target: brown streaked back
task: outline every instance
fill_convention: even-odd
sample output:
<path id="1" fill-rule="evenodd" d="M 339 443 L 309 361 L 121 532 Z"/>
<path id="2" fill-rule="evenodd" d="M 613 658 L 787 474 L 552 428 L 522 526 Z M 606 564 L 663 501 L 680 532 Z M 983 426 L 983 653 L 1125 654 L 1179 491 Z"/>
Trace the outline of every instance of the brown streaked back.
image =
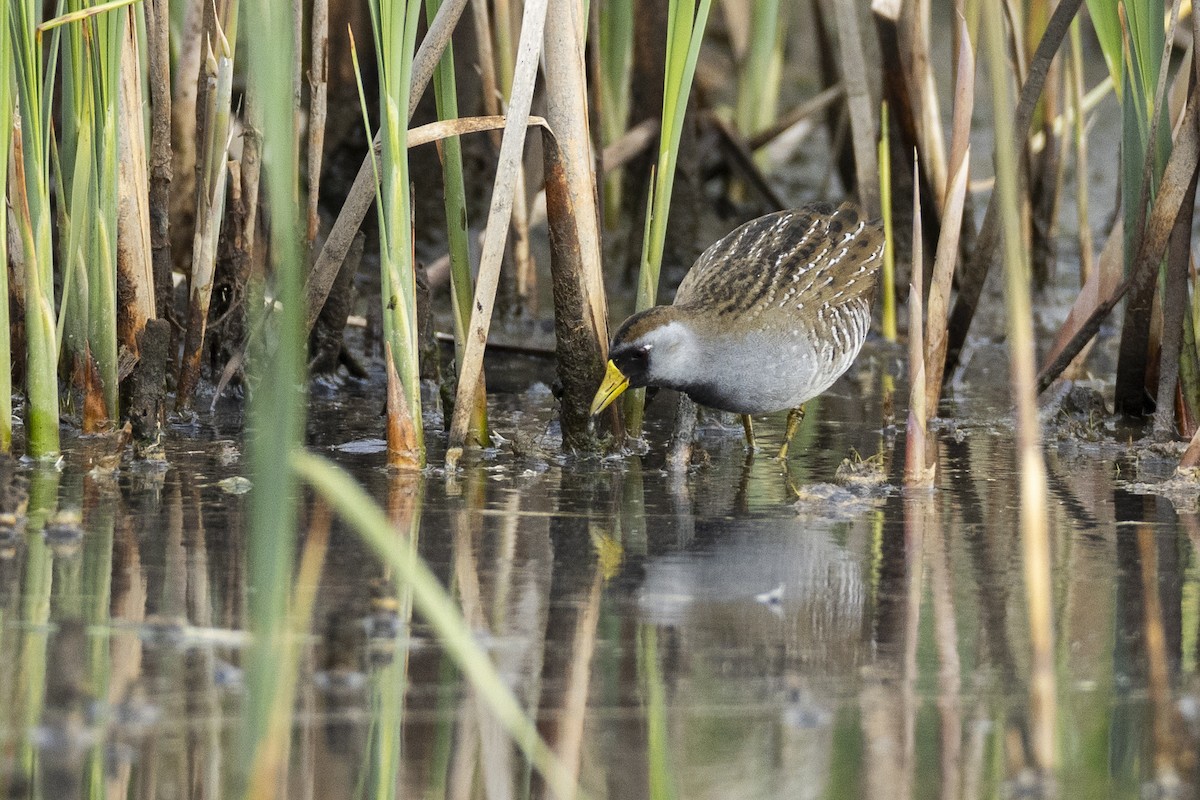
<path id="1" fill-rule="evenodd" d="M 700 257 L 679 286 L 674 306 L 702 308 L 719 318 L 733 316 L 747 322 L 772 309 L 813 317 L 821 306 L 828 308 L 846 303 L 871 305 L 884 241 L 881 225 L 865 222 L 857 208 L 848 202 L 835 209 L 831 204 L 820 203 L 767 215 L 746 223 L 712 245 Z"/>

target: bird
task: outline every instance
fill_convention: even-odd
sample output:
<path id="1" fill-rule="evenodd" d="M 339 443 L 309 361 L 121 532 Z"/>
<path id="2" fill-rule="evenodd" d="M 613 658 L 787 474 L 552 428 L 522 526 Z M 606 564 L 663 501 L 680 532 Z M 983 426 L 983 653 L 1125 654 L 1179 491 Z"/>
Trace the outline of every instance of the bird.
<path id="1" fill-rule="evenodd" d="M 827 390 L 853 363 L 869 333 L 875 290 L 885 242 L 882 226 L 848 202 L 837 206 L 823 202 L 764 215 L 740 226 L 704 250 L 681 282 L 671 305 L 658 305 L 634 314 L 621 324 L 612 338 L 606 372 L 589 409 L 594 417 L 628 389 L 650 386 L 678 390 L 700 405 L 741 415 L 749 447 L 755 449 L 750 415 L 789 411 L 780 459 L 786 458 L 790 440 L 804 417 L 804 403 Z"/>

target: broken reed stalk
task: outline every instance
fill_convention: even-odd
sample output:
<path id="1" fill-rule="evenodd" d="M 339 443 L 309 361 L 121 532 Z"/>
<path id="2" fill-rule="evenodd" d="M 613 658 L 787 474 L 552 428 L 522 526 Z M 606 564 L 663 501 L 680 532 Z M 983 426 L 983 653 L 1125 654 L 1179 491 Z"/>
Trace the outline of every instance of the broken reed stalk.
<path id="1" fill-rule="evenodd" d="M 999 239 L 998 195 L 994 192 L 990 199 L 973 249 L 959 277 L 958 293 L 948 322 L 946 365 L 944 375 L 954 374 L 987 278 Z M 1066 35 L 1083 0 L 1061 0 L 1052 15 L 1030 63 L 1025 82 L 1021 86 L 1013 119 L 1012 139 L 1017 142 L 1024 142 L 1028 137 L 1033 113 L 1045 82 L 1050 63 Z"/>
<path id="2" fill-rule="evenodd" d="M 890 132 L 888 107 L 886 101 L 881 104 L 880 117 L 880 135 L 877 150 L 879 169 L 879 181 L 881 200 L 881 213 L 886 245 L 884 251 L 881 279 L 882 287 L 881 333 L 888 342 L 895 342 L 897 338 L 896 290 L 895 260 L 890 150 Z"/>
<path id="3" fill-rule="evenodd" d="M 532 101 L 546 15 L 546 0 L 530 0 L 526 3 L 521 30 L 512 94 L 498 160 L 467 339 L 460 370 L 449 440 L 448 464 L 455 460 L 455 448 L 463 447 L 467 439 L 473 398 L 483 374 L 483 355 L 499 282 L 501 261 L 515 197 L 517 173 L 520 169 L 527 127 L 527 119 Z"/>
<path id="4" fill-rule="evenodd" d="M 563 390 L 561 409 L 563 445 L 567 451 L 595 451 L 598 443 L 592 433 L 590 403 L 604 373 L 608 340 L 607 307 L 601 264 L 600 220 L 587 103 L 588 94 L 584 66 L 584 27 L 580 8 L 574 0 L 550 0 L 547 13 L 557 22 L 544 30 L 545 94 L 547 123 L 554 135 L 543 137 L 546 171 L 546 207 L 550 233 L 552 281 L 554 295 L 557 367 Z"/>
<path id="5" fill-rule="evenodd" d="M 117 210 L 116 265 L 117 274 L 116 311 L 117 341 L 132 354 L 140 356 L 139 341 L 148 321 L 156 318 L 154 269 L 152 255 L 149 197 L 148 155 L 143 122 L 143 98 L 138 35 L 134 9 L 126 9 L 119 13 L 126 16 L 121 43 L 121 56 L 119 106 L 119 142 Z"/>
<path id="6" fill-rule="evenodd" d="M 0 452 L 9 453 L 12 448 L 12 399 L 13 395 L 9 289 L 8 221 L 9 215 L 7 209 L 0 209 L 0 297 L 6 298 L 0 304 Z M 15 101 L 13 95 L 13 81 L 6 79 L 0 81 L 0 190 L 8 193 L 8 163 L 12 141 Z M 11 24 L 7 13 L 0 13 L 0 75 L 8 76 L 13 75 L 14 61 Z"/>
<path id="7" fill-rule="evenodd" d="M 329 36 L 328 0 L 312 0 L 310 28 L 311 47 L 310 66 L 308 74 L 310 87 L 310 110 L 308 123 L 307 164 L 308 177 L 307 240 L 310 247 L 317 236 L 319 228 L 318 208 L 328 104 L 328 58 Z"/>
<path id="8" fill-rule="evenodd" d="M 712 0 L 700 0 L 698 6 L 687 0 L 670 0 L 665 63 L 665 74 L 657 165 L 651 179 L 635 306 L 635 311 L 642 311 L 655 305 L 666 236 L 680 140 L 699 53 Z M 632 437 L 640 436 L 645 402 L 645 389 L 629 390 L 624 406 L 625 425 Z"/>
<path id="9" fill-rule="evenodd" d="M 442 142 L 440 148 L 444 190 L 444 199 L 450 267 L 451 296 L 455 338 L 455 364 L 458 369 L 462 365 L 474 286 L 471 272 L 468 222 L 461 139 L 453 135 Z M 453 47 L 448 43 L 432 79 L 439 120 L 453 120 L 459 118 Z M 478 442 L 489 442 L 485 380 L 481 377 L 473 402 L 470 430 Z M 426 0 L 426 14 L 434 20 L 443 0 Z"/>
<path id="10" fill-rule="evenodd" d="M 53 250 L 51 227 L 53 217 L 50 196 L 48 137 L 52 98 L 43 95 L 44 88 L 54 84 L 53 75 L 57 66 L 57 33 L 51 34 L 50 59 L 44 63 L 42 38 L 35 31 L 41 16 L 41 0 L 17 0 L 7 6 L 11 25 L 17 106 L 21 124 L 14 128 L 13 191 L 11 202 L 15 209 L 25 266 L 26 400 L 26 424 L 27 452 L 32 458 L 49 459 L 57 457 L 59 450 L 58 353 L 54 301 Z"/>
<path id="11" fill-rule="evenodd" d="M 909 300 L 909 409 L 906 430 L 905 486 L 911 488 L 932 488 L 936 472 L 936 461 L 930 465 L 927 423 L 928 415 L 926 407 L 926 372 L 922 306 L 923 280 L 923 245 L 919 180 L 917 176 L 919 165 L 914 164 L 913 187 L 912 246 Z"/>
<path id="12" fill-rule="evenodd" d="M 230 127 L 233 73 L 233 44 L 236 40 L 227 38 L 218 20 L 216 34 L 216 53 L 209 44 L 205 59 L 207 79 L 201 102 L 204 112 L 202 130 L 203 140 L 196 198 L 197 221 L 192 247 L 192 261 L 186 331 L 176 395 L 175 410 L 180 413 L 189 409 L 200 378 L 203 350 L 216 266 L 217 246 L 224 214 L 228 175 L 227 160 L 231 134 Z M 237 2 L 230 7 L 230 21 L 236 21 Z M 232 27 L 229 34 L 236 36 L 236 27 Z"/>
<path id="13" fill-rule="evenodd" d="M 942 389 L 947 341 L 947 313 L 957 259 L 969 178 L 971 117 L 974 109 L 974 84 L 975 60 L 965 21 L 959 16 L 958 52 L 949 171 L 950 175 L 942 205 L 942 217 L 930 284 L 926 333 L 926 366 L 929 371 L 927 376 L 925 406 L 929 418 L 936 416 Z"/>
<path id="14" fill-rule="evenodd" d="M 247 457 L 254 489 L 250 496 L 250 534 L 248 539 L 247 568 L 254 591 L 250 591 L 248 615 L 255 642 L 246 660 L 247 710 L 241 730 L 241 772 L 245 780 L 268 738 L 279 681 L 278 652 L 287 645 L 290 588 L 294 585 L 295 546 L 298 517 L 299 480 L 294 470 L 287 468 L 289 456 L 301 447 L 306 417 L 305 366 L 307 338 L 303 326 L 302 288 L 304 261 L 301 245 L 303 233 L 294 194 L 298 179 L 292 144 L 296 140 L 290 90 L 293 64 L 300 54 L 292 52 L 292 36 L 286 32 L 268 45 L 247 48 L 249 85 L 262 103 L 265 192 L 271 213 L 270 242 L 274 295 L 279 307 L 269 311 L 262 303 L 251 307 L 255 328 L 269 320 L 275 329 L 273 337 L 256 337 L 251 366 L 254 390 L 249 396 Z M 247 30 L 282 32 L 292 31 L 292 9 L 286 0 L 266 0 L 246 4 Z M 262 340 L 269 339 L 275 346 L 268 354 Z"/>
<path id="15" fill-rule="evenodd" d="M 311 331 L 358 231 L 375 200 L 377 179 L 374 162 L 380 143 L 378 132 L 373 141 L 373 150 L 365 156 L 349 192 L 317 258 L 310 270 L 305 283 L 305 331 Z M 410 120 L 466 5 L 467 0 L 446 0 L 431 23 L 413 61 L 409 97 L 408 116 Z"/>
<path id="16" fill-rule="evenodd" d="M 378 167 L 379 180 L 378 205 L 380 232 L 381 296 L 385 345 L 388 355 L 388 464 L 395 468 L 419 468 L 424 465 L 425 449 L 422 419 L 416 290 L 407 139 L 411 75 L 421 0 L 381 0 L 372 6 L 372 26 L 379 79 L 380 135 L 382 146 Z"/>
<path id="17" fill-rule="evenodd" d="M 1049 528 L 1047 514 L 1047 483 L 1036 400 L 1035 377 L 1035 354 L 1029 265 L 1022 243 L 1018 193 L 1019 161 L 1014 133 L 1012 98 L 1007 78 L 992 80 L 995 129 L 996 205 L 1001 215 L 1003 235 L 1008 338 L 1011 367 L 1011 382 L 1017 417 L 1017 464 L 1021 486 L 1021 534 L 1023 571 L 1031 640 L 1030 685 L 1031 751 L 1041 778 L 1050 778 L 1057 766 L 1057 722 L 1054 662 Z M 990 75 L 1006 76 L 1005 29 L 998 4 L 984 3 L 983 17 Z"/>

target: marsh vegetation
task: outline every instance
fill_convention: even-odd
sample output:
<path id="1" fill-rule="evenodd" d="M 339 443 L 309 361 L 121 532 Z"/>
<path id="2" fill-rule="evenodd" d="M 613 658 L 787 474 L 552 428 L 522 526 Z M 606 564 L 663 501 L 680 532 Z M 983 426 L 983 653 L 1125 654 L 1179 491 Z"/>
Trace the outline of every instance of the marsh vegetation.
<path id="1" fill-rule="evenodd" d="M 7 302 L 0 309 L 0 778 L 10 797 L 795 797 L 1192 796 L 1200 783 L 1200 307 L 1192 239 L 1200 144 L 1200 21 L 1179 0 L 946 0 L 589 0 L 8 0 L 0 12 L 0 245 Z M 743 448 L 740 425 L 715 413 L 678 419 L 673 395 L 635 392 L 594 419 L 588 409 L 605 370 L 611 325 L 670 296 L 701 250 L 749 218 L 818 200 L 851 199 L 886 226 L 888 241 L 872 336 L 854 368 L 810 407 L 786 460 L 767 458 L 783 436 L 783 414 L 757 419 L 762 453 Z"/>

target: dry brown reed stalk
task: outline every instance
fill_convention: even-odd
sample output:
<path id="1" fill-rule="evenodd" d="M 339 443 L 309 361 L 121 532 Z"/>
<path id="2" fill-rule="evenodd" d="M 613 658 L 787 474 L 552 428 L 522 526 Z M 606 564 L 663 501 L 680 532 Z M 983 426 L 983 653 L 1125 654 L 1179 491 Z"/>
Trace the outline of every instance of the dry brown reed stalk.
<path id="1" fill-rule="evenodd" d="M 601 263 L 600 222 L 587 103 L 588 93 L 584 69 L 584 24 L 574 0 L 549 0 L 547 12 L 556 22 L 544 30 L 545 93 L 546 117 L 554 137 L 543 137 L 546 180 L 546 204 L 550 233 L 558 372 L 563 388 L 561 411 L 563 442 L 567 450 L 595 450 L 596 443 L 591 434 L 590 401 L 603 375 L 607 358 L 608 316 Z"/>
<path id="2" fill-rule="evenodd" d="M 1104 319 L 1134 285 L 1154 282 L 1157 277 L 1157 268 L 1166 250 L 1178 213 L 1200 160 L 1200 136 L 1196 129 L 1200 116 L 1200 91 L 1193 87 L 1175 142 L 1149 216 L 1146 222 L 1139 248 L 1128 277 L 1106 298 L 1102 300 L 1079 326 L 1077 331 L 1038 374 L 1037 391 L 1044 391 L 1072 361 L 1098 330 Z"/>
<path id="3" fill-rule="evenodd" d="M 877 217 L 880 212 L 875 145 L 877 126 L 874 110 L 877 106 L 870 93 L 866 70 L 866 62 L 859 25 L 859 4 L 853 0 L 838 0 L 834 3 L 839 34 L 841 65 L 849 112 L 857 182 L 858 201 L 868 217 Z"/>
<path id="4" fill-rule="evenodd" d="M 173 90 L 170 94 L 171 134 L 173 163 L 174 191 L 168 194 L 170 229 L 172 237 L 171 250 L 180 254 L 182 267 L 186 269 L 190 259 L 195 221 L 197 142 L 197 105 L 199 88 L 204 78 L 204 49 L 206 37 L 205 18 L 210 13 L 207 0 L 182 0 L 184 6 L 182 30 L 178 39 L 179 51 L 175 63 Z M 169 0 L 165 0 L 156 12 L 157 26 L 168 29 L 170 24 Z"/>
<path id="5" fill-rule="evenodd" d="M 1067 317 L 1046 354 L 1043 363 L 1047 366 L 1057 360 L 1064 349 L 1101 303 L 1111 300 L 1123 283 L 1124 273 L 1122 250 L 1123 240 L 1123 221 L 1118 217 L 1103 247 L 1095 266 L 1072 305 Z M 1091 345 L 1089 339 L 1061 370 L 1070 379 L 1081 370 Z M 1044 390 L 1045 386 L 1040 386 L 1039 391 Z"/>
<path id="6" fill-rule="evenodd" d="M 957 365 L 999 241 L 999 222 L 996 193 L 992 194 L 970 257 L 966 261 L 959 277 L 959 289 L 949 322 L 945 374 L 952 374 Z M 1026 79 L 1021 86 L 1013 122 L 1012 134 L 1014 141 L 1023 142 L 1027 139 L 1034 109 L 1044 86 L 1050 63 L 1070 28 L 1083 0 L 1062 0 L 1053 12 L 1031 61 Z"/>
<path id="7" fill-rule="evenodd" d="M 376 180 L 372 161 L 373 155 L 368 153 L 359 169 L 349 193 L 319 254 L 310 271 L 305 284 L 306 309 L 305 318 L 305 330 L 310 332 L 317 318 L 358 231 L 375 200 Z M 410 85 L 408 117 L 410 119 L 451 37 L 468 0 L 446 0 L 431 23 L 413 61 Z M 380 141 L 377 133 L 372 146 L 378 151 Z"/>
<path id="8" fill-rule="evenodd" d="M 897 0 L 876 0 L 872 4 L 872 14 L 879 42 L 883 97 L 888 106 L 889 120 L 889 159 L 894 196 L 903 196 L 915 174 L 923 206 L 924 237 L 933 244 L 941 240 L 940 227 L 944 195 L 930 178 L 930 157 L 925 150 L 927 137 L 923 130 L 922 112 L 927 105 L 920 97 L 923 87 L 912 73 L 913 51 L 921 48 L 910 41 L 913 27 L 921 27 L 911 21 L 913 3 L 902 4 Z M 894 224 L 902 232 L 907 223 L 911 228 L 910 207 L 902 204 L 892 208 Z M 944 177 L 945 169 L 944 162 L 939 169 Z M 920 163 L 922 168 L 914 171 L 914 165 Z"/>
<path id="9" fill-rule="evenodd" d="M 139 340 L 148 320 L 156 318 L 154 269 L 152 261 L 149 200 L 148 160 L 142 114 L 143 102 L 137 27 L 132 8 L 119 12 L 127 15 L 122 44 L 121 65 L 121 88 L 119 93 L 118 112 L 120 116 L 119 138 L 116 267 L 117 271 L 117 342 L 134 355 L 139 354 Z"/>
<path id="10" fill-rule="evenodd" d="M 307 163 L 308 177 L 307 240 L 310 247 L 316 238 L 319 227 L 318 206 L 328 104 L 328 64 L 329 31 L 328 0 L 313 0 L 311 22 L 311 61 L 308 75 L 310 87 L 310 112 L 308 122 L 308 144 Z"/>
<path id="11" fill-rule="evenodd" d="M 1182 427 L 1177 422 L 1176 397 L 1181 387 L 1181 358 L 1195 358 L 1194 335 L 1190 352 L 1184 352 L 1185 327 L 1191 327 L 1191 320 L 1186 317 L 1188 302 L 1188 272 L 1191 260 L 1192 225 L 1197 187 L 1198 171 L 1194 170 L 1168 241 L 1164 290 L 1162 302 L 1163 327 L 1160 351 L 1158 381 L 1153 429 L 1156 436 L 1163 439 L 1172 439 L 1181 432 Z M 1185 402 L 1178 410 L 1186 417 L 1187 407 L 1197 399 L 1184 392 L 1180 398 Z"/>
<path id="12" fill-rule="evenodd" d="M 835 173 L 848 193 L 854 188 L 856 179 L 853 151 L 842 130 L 847 124 L 847 106 L 843 103 L 828 107 L 823 121 L 831 144 L 832 163 L 827 180 Z M 844 95 L 845 87 L 838 66 L 837 50 L 828 20 L 824 0 L 812 0 L 810 6 L 814 37 L 816 45 L 821 87 L 825 91 L 841 85 Z"/>
<path id="13" fill-rule="evenodd" d="M 958 253 L 970 166 L 970 127 L 974 104 L 975 59 L 965 21 L 958 17 L 958 50 L 950 159 L 949 163 L 950 177 L 942 207 L 943 214 L 930 285 L 926 330 L 926 364 L 925 407 L 928 419 L 936 416 L 942 389 L 947 339 L 946 323 L 951 289 Z"/>
<path id="14" fill-rule="evenodd" d="M 151 244 L 153 259 L 156 316 L 166 319 L 172 318 L 173 293 L 170 230 L 170 189 L 173 177 L 171 132 L 172 116 L 172 98 L 170 84 L 169 17 L 168 0 L 148 0 L 142 4 L 145 16 L 148 79 L 150 94 L 151 134 L 149 165 L 149 208 Z"/>
<path id="15" fill-rule="evenodd" d="M 1197 405 L 1200 401 L 1200 364 L 1197 359 L 1195 319 L 1188 311 L 1188 275 L 1191 263 L 1192 224 L 1197 187 L 1199 165 L 1185 194 L 1169 241 L 1163 299 L 1163 335 L 1154 430 L 1157 436 L 1167 438 L 1181 432 L 1185 437 L 1191 434 L 1191 424 L 1197 417 Z M 1200 80 L 1200 60 L 1195 57 L 1194 44 L 1200 41 L 1200 19 L 1193 13 L 1191 66 L 1176 78 L 1176 89 L 1186 80 L 1190 91 Z"/>
<path id="16" fill-rule="evenodd" d="M 535 313 L 537 306 L 537 284 L 536 265 L 530 249 L 528 196 L 525 170 L 523 160 L 514 176 L 515 188 L 511 224 L 511 239 L 506 243 L 512 259 L 513 267 L 510 283 L 506 283 L 501 295 L 505 302 L 511 301 L 511 307 L 506 310 L 518 315 Z M 479 29 L 492 39 L 489 48 L 495 59 L 498 113 L 508 113 L 513 87 L 513 79 L 515 67 L 513 47 L 514 21 L 511 0 L 493 0 L 494 22 L 490 27 Z M 502 273 L 502 281 L 507 276 Z"/>
<path id="17" fill-rule="evenodd" d="M 546 0 L 531 0 L 525 5 L 512 92 L 497 167 L 471 315 L 471 321 L 458 378 L 455 407 L 450 430 L 447 463 L 452 464 L 458 459 L 455 450 L 466 443 L 474 397 L 482 374 L 483 354 L 499 284 L 501 262 L 516 191 L 516 174 L 520 170 L 527 127 L 526 121 L 532 101 L 546 16 Z"/>
<path id="18" fill-rule="evenodd" d="M 920 167 L 914 164 L 913 188 L 912 251 L 909 302 L 909 381 L 910 385 L 909 408 L 906 431 L 905 486 L 912 488 L 927 488 L 932 486 L 936 475 L 936 462 L 930 465 L 926 401 L 926 370 L 923 331 L 924 326 L 922 309 L 923 261 L 922 215 L 918 180 L 915 173 Z"/>
<path id="19" fill-rule="evenodd" d="M 908 75 L 908 85 L 914 88 L 914 112 L 924 166 L 923 172 L 928 175 L 934 197 L 940 199 L 946 197 L 948 167 L 937 92 L 930 56 L 930 23 L 931 13 L 930 0 L 912 0 L 905 5 L 901 18 L 906 71 Z M 944 213 L 944 208 L 939 206 L 939 213 Z"/>
<path id="20" fill-rule="evenodd" d="M 1031 641 L 1030 686 L 1031 751 L 1041 777 L 1050 779 L 1057 765 L 1057 719 L 1054 663 L 1049 525 L 1047 515 L 1047 483 L 1035 389 L 1035 352 L 1029 268 L 1022 242 L 1018 192 L 1019 162 L 1014 127 L 1010 90 L 1007 79 L 992 80 L 996 140 L 995 151 L 996 186 L 992 206 L 998 208 L 1002 219 L 1005 274 L 1005 294 L 1012 391 L 1016 406 L 1017 465 L 1021 489 L 1020 517 L 1023 571 Z M 990 73 L 994 76 L 1005 75 L 1004 24 L 998 7 L 985 3 L 984 16 L 985 37 Z"/>

